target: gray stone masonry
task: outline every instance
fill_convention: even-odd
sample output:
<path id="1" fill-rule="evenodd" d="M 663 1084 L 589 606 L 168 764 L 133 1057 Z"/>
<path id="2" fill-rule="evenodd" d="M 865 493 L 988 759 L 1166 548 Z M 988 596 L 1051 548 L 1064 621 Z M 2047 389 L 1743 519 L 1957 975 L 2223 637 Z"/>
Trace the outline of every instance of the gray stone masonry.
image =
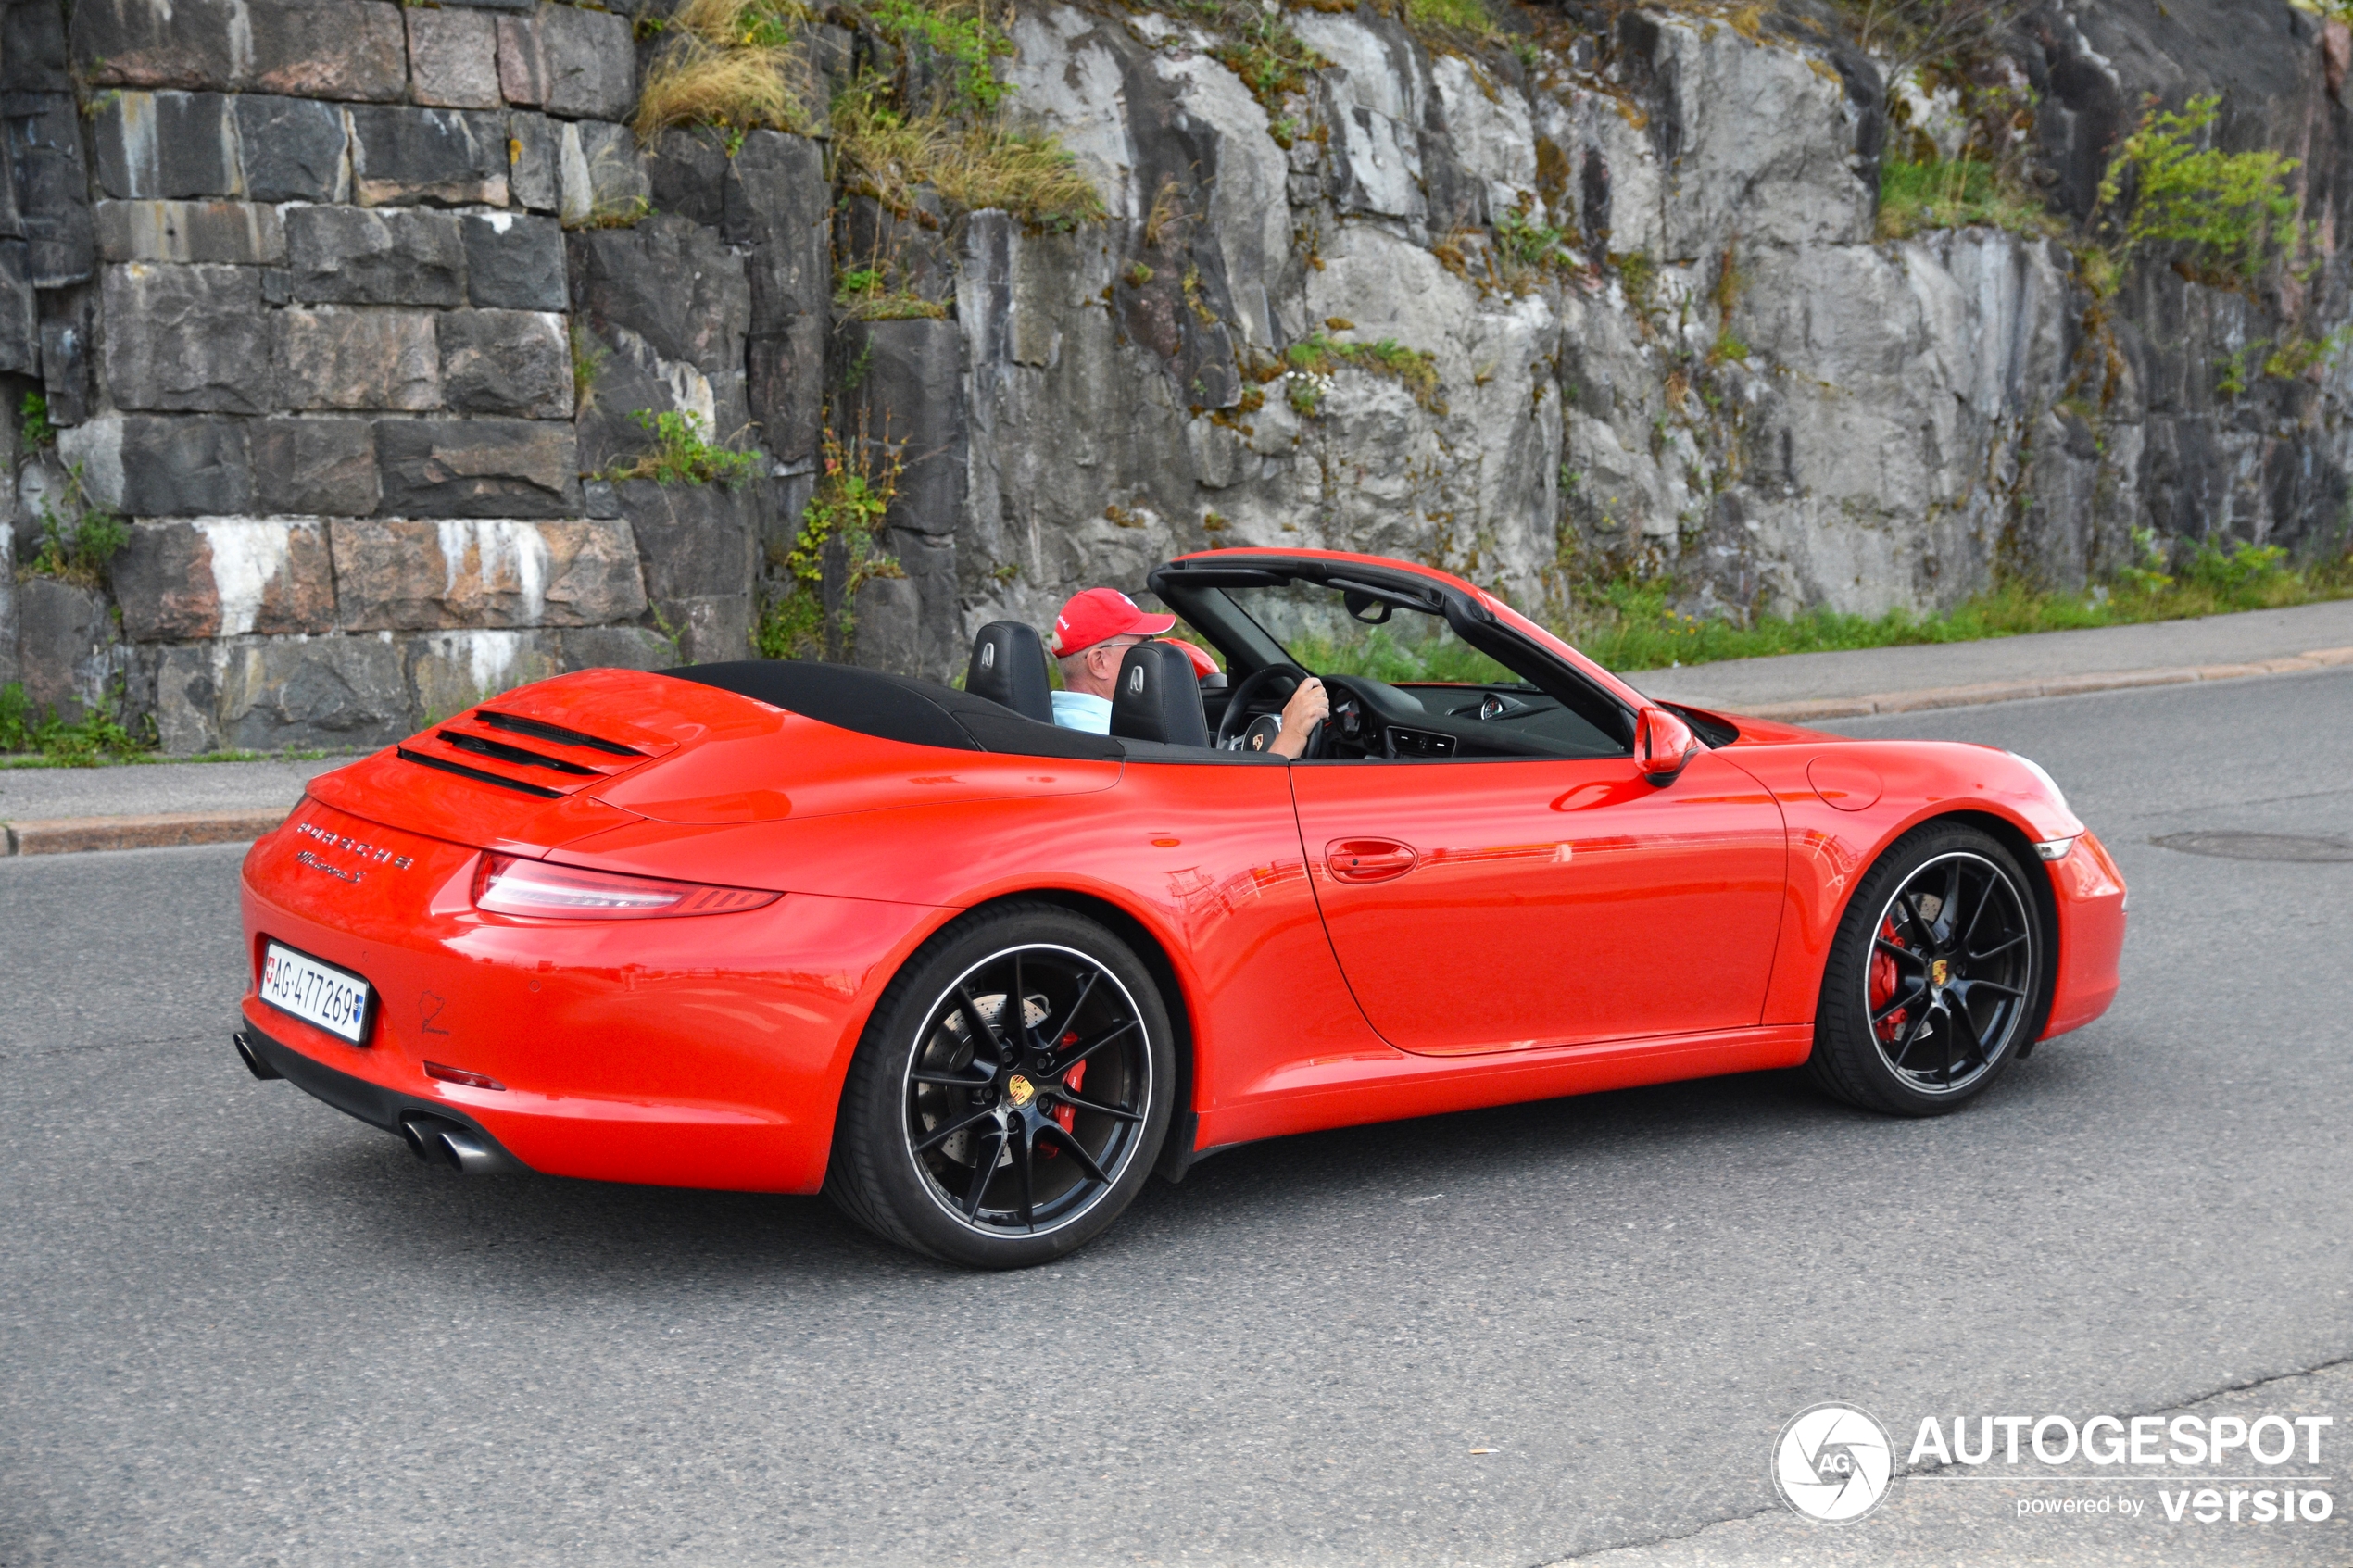
<path id="1" fill-rule="evenodd" d="M 287 260 L 283 284 L 287 299 L 307 303 L 455 306 L 466 302 L 466 248 L 459 216 L 429 211 L 370 211 L 346 207 L 291 207 L 285 214 Z"/>
<path id="2" fill-rule="evenodd" d="M 550 421 L 496 418 L 382 420 L 375 431 L 383 512 L 396 516 L 472 518 L 560 518 L 579 515 L 582 509 L 576 440 L 570 426 Z"/>
<path id="3" fill-rule="evenodd" d="M 282 262 L 286 256 L 283 224 L 278 208 L 261 204 L 230 201 L 101 201 L 93 209 L 100 257 L 103 261 L 200 262 L 251 265 Z"/>
<path id="4" fill-rule="evenodd" d="M 440 395 L 447 408 L 465 413 L 518 415 L 539 420 L 570 420 L 574 410 L 573 373 L 564 318 L 556 313 L 510 310 L 453 311 L 440 318 Z"/>
<path id="5" fill-rule="evenodd" d="M 504 115 L 453 109 L 367 106 L 348 109 L 355 199 L 367 207 L 507 205 L 509 156 Z"/>
<path id="6" fill-rule="evenodd" d="M 103 356 L 105 379 L 119 408 L 146 410 L 211 410 L 247 413 L 266 412 L 277 400 L 269 322 L 261 309 L 260 276 L 256 269 L 205 264 L 180 266 L 133 262 L 106 268 L 103 303 L 108 323 Z"/>
<path id="7" fill-rule="evenodd" d="M 496 25 L 491 16 L 476 11 L 447 7 L 408 9 L 405 14 L 412 98 L 422 106 L 488 110 L 501 107 Z"/>

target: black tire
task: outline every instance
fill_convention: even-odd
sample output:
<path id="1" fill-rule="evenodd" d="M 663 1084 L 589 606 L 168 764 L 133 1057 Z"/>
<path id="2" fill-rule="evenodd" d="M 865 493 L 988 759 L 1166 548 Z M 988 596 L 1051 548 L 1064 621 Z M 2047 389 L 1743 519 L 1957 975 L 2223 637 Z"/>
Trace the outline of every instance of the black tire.
<path id="1" fill-rule="evenodd" d="M 1964 823 L 1927 822 L 1895 842 L 1863 878 L 1840 923 L 1824 972 L 1808 1073 L 1820 1089 L 1853 1105 L 1892 1114 L 1923 1117 L 1953 1111 L 1985 1091 L 2041 1031 L 2046 1007 L 2052 941 L 2033 884 L 2010 851 L 1988 834 Z"/>
<path id="2" fill-rule="evenodd" d="M 846 1213 L 887 1241 L 931 1256 L 982 1268 L 1019 1268 L 1063 1257 L 1099 1235 L 1120 1215 L 1150 1175 L 1172 1120 L 1176 1080 L 1171 1023 L 1153 979 L 1127 945 L 1100 922 L 1055 905 L 1022 902 L 992 907 L 955 922 L 917 950 L 890 985 L 863 1034 L 846 1081 L 824 1192 Z"/>

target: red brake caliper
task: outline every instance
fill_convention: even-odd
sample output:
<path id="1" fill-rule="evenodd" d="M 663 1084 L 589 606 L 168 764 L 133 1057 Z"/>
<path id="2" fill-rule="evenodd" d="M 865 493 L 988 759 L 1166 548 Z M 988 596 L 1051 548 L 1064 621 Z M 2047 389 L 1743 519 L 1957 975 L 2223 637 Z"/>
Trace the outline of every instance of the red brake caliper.
<path id="1" fill-rule="evenodd" d="M 1082 1060 L 1072 1067 L 1063 1077 L 1063 1085 L 1075 1094 L 1080 1092 L 1088 1063 Z M 1065 1103 L 1057 1107 L 1052 1114 L 1067 1132 L 1074 1129 L 1076 1110 Z M 1078 1037 L 1075 1031 L 1065 1035 L 1058 1043 L 1058 1048 L 1066 1048 L 1076 1044 Z"/>
<path id="2" fill-rule="evenodd" d="M 1884 952 L 1875 949 L 1871 960 L 1868 991 L 1870 1010 L 1874 1014 L 1895 996 L 1900 978 L 1894 960 Z M 1898 1010 L 1874 1026 L 1877 1036 L 1883 1041 L 1894 1041 L 1906 1020 L 1907 1010 Z M 1900 947 L 1905 946 L 1890 921 L 1884 921 L 1879 934 L 1881 939 Z"/>

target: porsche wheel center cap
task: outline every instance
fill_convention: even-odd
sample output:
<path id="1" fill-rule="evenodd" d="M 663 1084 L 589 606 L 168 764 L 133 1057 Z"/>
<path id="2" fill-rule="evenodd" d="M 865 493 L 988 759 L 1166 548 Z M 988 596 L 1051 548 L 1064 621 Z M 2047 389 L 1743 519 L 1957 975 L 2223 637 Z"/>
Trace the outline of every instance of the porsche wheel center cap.
<path id="1" fill-rule="evenodd" d="M 1008 1081 L 1007 1091 L 1013 1105 L 1017 1108 L 1026 1107 L 1036 1095 L 1036 1087 L 1028 1078 L 1016 1073 Z"/>
<path id="2" fill-rule="evenodd" d="M 1940 959 L 1932 961 L 1930 972 L 1931 983 L 1935 987 L 1941 989 L 1950 983 L 1950 965 L 1948 960 Z"/>

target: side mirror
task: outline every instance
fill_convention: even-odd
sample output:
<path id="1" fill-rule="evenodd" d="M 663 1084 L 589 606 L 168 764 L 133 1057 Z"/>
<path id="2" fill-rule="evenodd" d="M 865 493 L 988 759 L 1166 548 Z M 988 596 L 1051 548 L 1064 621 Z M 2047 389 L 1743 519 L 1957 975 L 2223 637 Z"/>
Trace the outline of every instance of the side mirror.
<path id="1" fill-rule="evenodd" d="M 1691 727 L 1668 709 L 1648 705 L 1638 711 L 1634 755 L 1638 769 L 1646 781 L 1656 786 L 1673 783 L 1700 745 Z"/>

